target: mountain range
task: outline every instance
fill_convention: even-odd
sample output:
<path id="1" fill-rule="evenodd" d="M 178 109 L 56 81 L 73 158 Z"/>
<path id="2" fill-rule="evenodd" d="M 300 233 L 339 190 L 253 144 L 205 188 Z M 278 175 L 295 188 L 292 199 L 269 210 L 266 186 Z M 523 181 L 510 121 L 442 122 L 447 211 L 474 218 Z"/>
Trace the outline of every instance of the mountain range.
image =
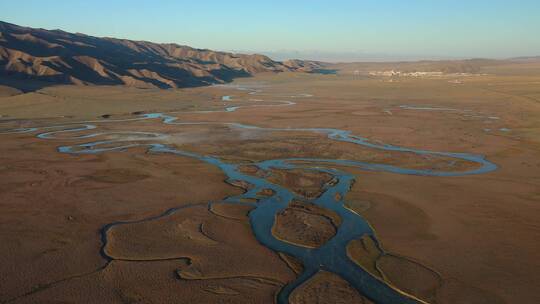
<path id="1" fill-rule="evenodd" d="M 277 72 L 308 71 L 319 66 L 315 63 L 305 63 L 301 61 L 289 61 L 281 62 L 275 61 L 266 56 L 256 54 L 252 55 L 238 54 L 201 49 L 170 43 L 165 44 L 123 39 L 95 37 L 78 33 L 71 33 L 60 30 L 49 30 L 24 27 L 0 21 L 0 78 L 11 80 L 18 79 L 33 79 L 52 83 L 102 85 L 124 85 L 145 88 L 172 88 L 200 86 L 228 82 L 237 77 L 244 77 L 263 72 Z"/>

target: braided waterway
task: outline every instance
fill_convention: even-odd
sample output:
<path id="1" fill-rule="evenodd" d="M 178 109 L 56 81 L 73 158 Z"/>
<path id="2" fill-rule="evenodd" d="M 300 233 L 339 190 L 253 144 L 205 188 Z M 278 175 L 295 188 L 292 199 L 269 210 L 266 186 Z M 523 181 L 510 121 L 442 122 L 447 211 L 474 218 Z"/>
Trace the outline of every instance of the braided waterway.
<path id="1" fill-rule="evenodd" d="M 404 293 L 371 274 L 358 265 L 348 257 L 346 246 L 352 241 L 368 234 L 376 241 L 374 232 L 368 223 L 358 214 L 345 207 L 344 199 L 357 176 L 331 167 L 351 167 L 364 170 L 387 172 L 398 174 L 430 176 L 460 176 L 485 173 L 496 170 L 497 166 L 480 155 L 449 152 L 438 152 L 374 143 L 365 138 L 353 134 L 349 131 L 329 128 L 268 128 L 231 122 L 192 122 L 182 121 L 171 113 L 150 113 L 127 119 L 85 121 L 59 125 L 3 130 L 0 134 L 17 133 L 35 133 L 38 138 L 46 140 L 58 139 L 67 140 L 88 140 L 95 137 L 113 135 L 114 139 L 93 141 L 72 145 L 58 147 L 58 152 L 70 154 L 98 154 L 124 150 L 136 147 L 146 147 L 148 152 L 159 154 L 164 153 L 192 158 L 217 167 L 223 171 L 230 183 L 244 182 L 253 186 L 245 193 L 224 199 L 225 203 L 253 205 L 249 218 L 254 235 L 260 243 L 274 251 L 284 253 L 301 261 L 303 265 L 303 272 L 293 281 L 284 286 L 278 294 L 277 303 L 286 304 L 292 291 L 321 270 L 335 273 L 344 279 L 364 296 L 376 303 L 388 304 L 399 303 L 423 303 L 423 301 Z M 352 160 L 308 158 L 295 158 L 271 159 L 248 164 L 267 172 L 273 169 L 289 170 L 294 169 L 308 169 L 333 175 L 335 182 L 326 184 L 322 195 L 316 198 L 308 199 L 299 196 L 291 189 L 269 182 L 266 176 L 255 176 L 244 173 L 239 169 L 245 164 L 227 162 L 215 156 L 208 156 L 178 149 L 171 145 L 164 143 L 168 135 L 164 133 L 129 131 L 115 132 L 99 131 L 99 125 L 140 120 L 151 120 L 164 124 L 176 126 L 197 125 L 225 125 L 232 128 L 265 131 L 278 131 L 311 132 L 325 135 L 331 140 L 346 142 L 378 150 L 409 153 L 425 156 L 445 158 L 450 162 L 457 160 L 467 161 L 478 164 L 473 169 L 462 171 L 443 171 L 431 169 L 415 169 L 380 163 L 375 163 Z M 308 248 L 278 239 L 271 232 L 277 214 L 284 210 L 293 199 L 300 199 L 333 211 L 341 217 L 341 222 L 335 235 L 319 248 Z M 269 105 L 253 105 L 244 107 L 263 106 L 292 106 L 295 102 L 282 100 Z M 245 106 L 228 106 L 222 112 L 233 112 Z M 273 189 L 273 194 L 267 197 L 258 195 L 264 189 Z M 311 96 L 307 94 L 285 96 L 292 99 Z M 104 233 L 102 250 L 107 246 L 107 237 Z M 251 90 L 250 95 L 255 95 L 263 91 L 259 90 Z M 120 223 L 107 224 L 107 230 L 115 225 Z M 215 111 L 200 111 L 196 113 L 217 112 Z M 230 96 L 223 101 L 233 101 Z M 181 208 L 170 212 L 182 212 Z M 265 97 L 271 94 L 259 94 Z M 65 136 L 71 132 L 74 136 Z M 242 90 L 249 90 L 243 87 L 238 88 Z"/>

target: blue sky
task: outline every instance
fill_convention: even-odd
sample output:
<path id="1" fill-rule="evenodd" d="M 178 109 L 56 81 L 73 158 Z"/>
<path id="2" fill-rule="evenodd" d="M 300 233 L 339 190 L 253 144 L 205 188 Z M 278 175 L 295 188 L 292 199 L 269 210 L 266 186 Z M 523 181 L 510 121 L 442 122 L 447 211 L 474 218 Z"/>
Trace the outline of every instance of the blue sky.
<path id="1" fill-rule="evenodd" d="M 391 56 L 446 57 L 508 57 L 530 55 L 540 55 L 540 0 L 519 0 L 511 1 L 489 0 L 341 0 L 237 1 L 233 0 L 225 1 L 142 1 L 108 0 L 78 1 L 74 0 L 40 1 L 26 1 L 0 1 L 0 20 L 27 26 L 86 33 L 90 35 L 115 37 L 158 42 L 173 42 L 192 46 L 219 50 L 264 51 L 294 50 L 302 52 L 382 54 Z"/>

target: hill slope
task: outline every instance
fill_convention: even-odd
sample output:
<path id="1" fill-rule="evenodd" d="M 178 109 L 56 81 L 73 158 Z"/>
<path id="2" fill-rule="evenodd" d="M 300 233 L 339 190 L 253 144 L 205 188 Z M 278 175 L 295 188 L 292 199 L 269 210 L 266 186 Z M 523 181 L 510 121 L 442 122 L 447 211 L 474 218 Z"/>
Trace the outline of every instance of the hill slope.
<path id="1" fill-rule="evenodd" d="M 274 61 L 264 55 L 246 55 L 198 49 L 175 44 L 165 44 L 110 38 L 100 38 L 77 33 L 73 34 L 59 30 L 48 30 L 23 27 L 0 21 L 0 75 L 5 78 L 34 79 L 55 83 L 122 85 L 141 87 L 152 87 L 169 88 L 199 86 L 230 81 L 236 77 L 243 77 L 262 72 L 294 71 L 298 68 Z"/>

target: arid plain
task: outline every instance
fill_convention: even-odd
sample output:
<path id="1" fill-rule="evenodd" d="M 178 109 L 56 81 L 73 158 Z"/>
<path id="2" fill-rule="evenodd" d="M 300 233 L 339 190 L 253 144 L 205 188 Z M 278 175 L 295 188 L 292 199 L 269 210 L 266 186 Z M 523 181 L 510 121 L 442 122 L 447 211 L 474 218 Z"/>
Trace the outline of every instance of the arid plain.
<path id="1" fill-rule="evenodd" d="M 355 75 L 355 67 L 340 66 L 337 75 L 297 73 L 264 74 L 238 79 L 229 85 L 183 89 L 139 89 L 114 86 L 48 86 L 25 93 L 4 87 L 0 89 L 1 140 L 0 167 L 0 239 L 2 250 L 0 303 L 274 303 L 282 287 L 298 278 L 305 267 L 298 258 L 263 245 L 254 232 L 254 217 L 247 216 L 283 187 L 296 197 L 273 217 L 272 234 L 278 241 L 313 250 L 329 242 L 346 222 L 335 210 L 313 203 L 338 183 L 336 176 L 355 177 L 343 198 L 337 192 L 335 200 L 367 221 L 374 231 L 345 245 L 349 259 L 381 283 L 416 303 L 461 303 L 484 304 L 540 302 L 536 288 L 540 276 L 540 67 L 500 66 L 475 76 L 385 78 Z M 289 303 L 377 303 L 373 295 L 361 294 L 346 280 L 321 265 L 320 271 L 290 293 Z M 480 154 L 498 168 L 463 176 L 461 172 L 476 172 L 479 163 L 449 156 L 376 148 L 386 144 L 415 150 Z M 223 169 L 228 163 L 239 166 L 236 171 L 275 186 L 247 196 L 257 186 L 228 177 Z M 335 140 L 316 128 L 345 130 L 378 147 Z M 326 161 L 332 159 L 411 169 L 411 174 L 388 170 Z M 253 164 L 296 157 L 294 168 L 261 167 Z M 164 145 L 182 153 L 153 149 L 148 143 Z M 414 172 L 450 172 L 446 177 Z M 165 124 L 163 115 L 176 118 L 173 124 Z M 100 141 L 96 146 L 78 145 Z"/>

